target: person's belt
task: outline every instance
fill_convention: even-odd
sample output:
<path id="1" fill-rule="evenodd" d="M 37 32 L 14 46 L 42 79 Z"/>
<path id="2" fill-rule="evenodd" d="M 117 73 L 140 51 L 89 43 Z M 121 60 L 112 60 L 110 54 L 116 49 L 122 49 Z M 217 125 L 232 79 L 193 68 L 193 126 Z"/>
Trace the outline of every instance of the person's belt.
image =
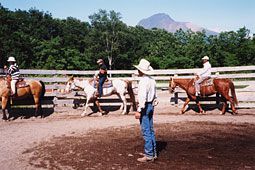
<path id="1" fill-rule="evenodd" d="M 145 102 L 145 104 L 152 104 L 154 102 L 152 101 L 150 102 Z"/>

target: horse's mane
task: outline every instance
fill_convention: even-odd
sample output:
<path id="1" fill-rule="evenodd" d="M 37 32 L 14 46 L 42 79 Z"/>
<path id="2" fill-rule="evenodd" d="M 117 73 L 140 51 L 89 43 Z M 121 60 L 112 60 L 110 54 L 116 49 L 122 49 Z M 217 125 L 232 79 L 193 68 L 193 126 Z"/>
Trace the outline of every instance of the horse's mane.
<path id="1" fill-rule="evenodd" d="M 5 80 L 6 77 L 1 75 L 0 76 L 0 80 Z"/>

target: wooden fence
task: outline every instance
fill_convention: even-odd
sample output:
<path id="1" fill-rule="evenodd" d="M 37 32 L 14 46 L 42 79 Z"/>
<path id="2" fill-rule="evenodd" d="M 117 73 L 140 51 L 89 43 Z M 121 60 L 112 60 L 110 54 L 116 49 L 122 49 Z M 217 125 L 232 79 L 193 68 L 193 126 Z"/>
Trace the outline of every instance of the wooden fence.
<path id="1" fill-rule="evenodd" d="M 73 97 L 67 96 L 62 93 L 64 89 L 65 83 L 71 75 L 86 79 L 93 77 L 96 72 L 92 70 L 88 71 L 84 71 L 72 70 L 73 71 L 65 70 L 35 70 L 21 69 L 20 71 L 22 75 L 28 79 L 34 79 L 43 81 L 46 85 L 47 96 L 55 97 L 55 102 L 62 103 L 64 106 L 65 104 L 64 100 L 70 99 L 71 100 L 85 98 L 78 95 L 78 97 Z M 237 66 L 235 67 L 218 67 L 212 68 L 213 77 L 225 78 L 229 78 L 233 80 L 236 87 L 237 97 L 240 103 L 240 107 L 255 107 L 255 66 Z M 157 82 L 157 89 L 168 90 L 168 82 L 171 76 L 177 76 L 183 78 L 190 78 L 194 77 L 194 73 L 198 72 L 201 69 L 167 69 L 165 70 L 154 70 L 153 76 Z M 138 78 L 136 70 L 109 70 L 108 73 L 112 76 L 110 79 L 120 78 L 131 80 L 133 81 L 133 86 L 136 87 Z M 175 104 L 182 103 L 183 99 L 186 95 L 183 90 L 178 89 L 174 95 L 169 94 L 171 104 Z M 59 101 L 62 100 L 62 102 Z"/>

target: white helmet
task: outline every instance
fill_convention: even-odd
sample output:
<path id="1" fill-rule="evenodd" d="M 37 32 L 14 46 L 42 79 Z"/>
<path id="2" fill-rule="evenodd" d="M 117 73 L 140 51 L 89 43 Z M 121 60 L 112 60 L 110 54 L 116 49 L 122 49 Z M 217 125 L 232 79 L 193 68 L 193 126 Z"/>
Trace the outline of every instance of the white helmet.
<path id="1" fill-rule="evenodd" d="M 7 61 L 10 62 L 16 62 L 15 58 L 11 56 L 12 57 L 9 57 Z"/>

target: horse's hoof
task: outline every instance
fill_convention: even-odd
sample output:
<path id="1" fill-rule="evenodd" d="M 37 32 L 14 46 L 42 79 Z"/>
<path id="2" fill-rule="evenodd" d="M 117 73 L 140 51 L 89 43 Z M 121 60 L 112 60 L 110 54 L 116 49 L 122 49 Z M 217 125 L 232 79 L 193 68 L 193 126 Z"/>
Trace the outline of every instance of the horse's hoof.
<path id="1" fill-rule="evenodd" d="M 86 113 L 82 113 L 81 116 L 84 117 L 86 116 Z"/>
<path id="2" fill-rule="evenodd" d="M 126 112 L 122 112 L 122 115 L 126 115 L 128 113 Z"/>
<path id="3" fill-rule="evenodd" d="M 3 123 L 4 122 L 7 122 L 9 120 L 7 119 L 2 118 Z"/>
<path id="4" fill-rule="evenodd" d="M 184 112 L 182 111 L 178 112 L 181 114 L 184 114 Z"/>

